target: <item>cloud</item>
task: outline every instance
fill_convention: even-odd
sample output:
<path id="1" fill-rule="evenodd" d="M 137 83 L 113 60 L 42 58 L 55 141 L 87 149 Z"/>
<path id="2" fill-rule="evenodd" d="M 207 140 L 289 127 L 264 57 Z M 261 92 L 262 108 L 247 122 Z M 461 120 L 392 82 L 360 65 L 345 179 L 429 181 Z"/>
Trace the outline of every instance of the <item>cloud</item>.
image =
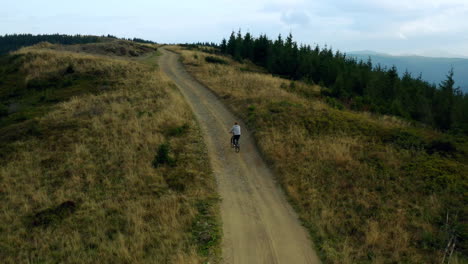
<path id="1" fill-rule="evenodd" d="M 297 8 L 297 7 L 306 5 L 306 1 L 302 0 L 276 0 L 272 1 L 265 1 L 262 5 L 261 11 L 266 12 L 282 12 L 288 9 Z"/>
<path id="2" fill-rule="evenodd" d="M 441 9 L 452 6 L 466 6 L 467 4 L 466 0 L 413 0 L 409 1 L 405 0 L 381 0 L 377 1 L 371 0 L 355 0 L 352 2 L 359 2 L 363 5 L 369 7 L 381 9 L 393 12 L 398 12 L 419 11 L 435 9 Z"/>
<path id="3" fill-rule="evenodd" d="M 386 52 L 412 52 L 426 50 L 440 49 L 468 55 L 468 0 L 324 0 L 219 0 L 215 2 L 211 0 L 183 0 L 169 1 L 135 0 L 131 3 L 124 0 L 82 0 L 80 5 L 74 5 L 62 0 L 16 0 L 5 2 L 4 8 L 0 12 L 0 33 L 26 32 L 41 33 L 52 32 L 75 33 L 107 33 L 130 36 L 136 34 L 143 38 L 148 37 L 162 42 L 219 41 L 233 30 L 241 29 L 256 35 L 264 33 L 274 38 L 280 33 L 284 35 L 292 31 L 294 37 L 298 42 L 310 44 L 327 44 L 341 50 L 371 49 Z"/>
<path id="4" fill-rule="evenodd" d="M 468 31 L 468 17 L 465 15 L 468 14 L 468 5 L 466 6 L 445 8 L 436 14 L 419 18 L 404 22 L 400 25 L 400 30 L 403 34 L 420 35 L 454 34 L 465 33 Z"/>
<path id="5" fill-rule="evenodd" d="M 309 23 L 310 19 L 307 13 L 303 11 L 292 11 L 290 12 L 284 12 L 281 17 L 282 22 L 283 22 L 288 25 L 306 25 Z"/>

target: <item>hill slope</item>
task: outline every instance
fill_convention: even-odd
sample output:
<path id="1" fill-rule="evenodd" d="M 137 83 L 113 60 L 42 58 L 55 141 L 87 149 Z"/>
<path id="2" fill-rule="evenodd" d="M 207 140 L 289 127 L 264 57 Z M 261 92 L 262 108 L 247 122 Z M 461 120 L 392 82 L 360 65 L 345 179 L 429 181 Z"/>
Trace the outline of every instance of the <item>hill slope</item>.
<path id="1" fill-rule="evenodd" d="M 217 198 L 214 181 L 198 126 L 188 106 L 174 87 L 149 61 L 154 64 L 155 48 L 135 59 L 108 51 L 102 50 L 95 55 L 65 51 L 63 46 L 40 44 L 1 58 L 0 71 L 0 101 L 2 108 L 0 119 L 0 223 L 0 259 L 5 263 L 198 263 L 216 260 L 219 237 L 217 217 Z M 115 47 L 125 50 L 135 49 L 134 43 L 118 42 Z M 96 46 L 92 52 L 108 47 Z"/>
<path id="2" fill-rule="evenodd" d="M 452 66 L 454 69 L 454 78 L 456 86 L 460 86 L 465 93 L 468 93 L 468 59 L 464 58 L 438 58 L 418 56 L 394 56 L 378 53 L 373 53 L 369 51 L 365 51 L 361 52 L 350 52 L 348 55 L 364 61 L 367 61 L 370 56 L 374 65 L 380 64 L 389 68 L 395 65 L 399 71 L 401 77 L 407 69 L 413 76 L 421 75 L 423 80 L 433 83 L 438 84 L 445 80 L 447 74 Z"/>
<path id="3" fill-rule="evenodd" d="M 455 137 L 426 128 L 411 125 L 397 118 L 334 108 L 338 104 L 330 97 L 321 97 L 320 87 L 260 74 L 255 66 L 235 62 L 228 58 L 191 50 L 180 50 L 187 68 L 198 80 L 211 89 L 255 132 L 254 136 L 260 148 L 277 173 L 277 177 L 315 241 L 325 263 L 438 263 L 452 251 L 451 263 L 464 263 L 468 257 L 467 246 L 466 199 L 468 167 L 468 139 L 463 137 Z"/>
<path id="4" fill-rule="evenodd" d="M 0 55 L 25 47 L 37 44 L 41 42 L 48 42 L 54 44 L 60 44 L 64 45 L 79 44 L 79 45 L 93 43 L 104 43 L 107 45 L 112 46 L 118 39 L 117 37 L 110 35 L 104 36 L 82 35 L 49 34 L 38 35 L 26 34 L 7 34 L 3 36 L 0 34 Z M 134 42 L 150 44 L 155 44 L 154 42 L 137 38 L 127 39 Z M 121 45 L 122 48 L 132 43 L 127 41 L 125 45 Z M 120 40 L 126 41 L 126 39 L 122 39 Z"/>
<path id="5" fill-rule="evenodd" d="M 283 40 L 280 34 L 276 40 L 271 40 L 265 35 L 254 37 L 249 33 L 242 35 L 240 31 L 236 34 L 232 32 L 229 40 L 223 39 L 219 48 L 211 49 L 211 52 L 228 55 L 238 61 L 247 60 L 265 68 L 269 73 L 286 78 L 317 84 L 328 89 L 321 89 L 324 95 L 333 97 L 346 106 L 359 111 L 368 111 L 385 115 L 392 115 L 423 123 L 445 131 L 449 130 L 462 132 L 468 135 L 468 94 L 461 93 L 454 84 L 452 69 L 448 72 L 445 80 L 438 86 L 430 83 L 408 73 L 399 78 L 397 67 L 388 68 L 373 64 L 369 61 L 356 60 L 339 51 L 334 51 L 330 48 L 300 44 L 293 40 L 292 33 Z"/>

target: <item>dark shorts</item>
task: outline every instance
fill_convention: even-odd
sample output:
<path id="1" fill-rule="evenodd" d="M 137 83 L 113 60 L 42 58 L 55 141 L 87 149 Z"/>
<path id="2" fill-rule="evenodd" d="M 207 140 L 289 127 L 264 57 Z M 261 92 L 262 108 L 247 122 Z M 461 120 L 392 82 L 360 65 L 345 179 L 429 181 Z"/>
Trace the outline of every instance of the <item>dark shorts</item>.
<path id="1" fill-rule="evenodd" d="M 240 135 L 235 135 L 234 134 L 233 139 L 234 144 L 238 144 L 239 143 Z"/>

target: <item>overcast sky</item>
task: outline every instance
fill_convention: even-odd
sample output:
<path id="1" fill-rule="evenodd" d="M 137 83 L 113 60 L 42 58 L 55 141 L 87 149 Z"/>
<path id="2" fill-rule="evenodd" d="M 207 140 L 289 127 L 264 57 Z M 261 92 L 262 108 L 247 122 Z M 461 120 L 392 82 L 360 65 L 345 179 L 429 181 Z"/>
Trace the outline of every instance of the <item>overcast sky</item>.
<path id="1" fill-rule="evenodd" d="M 53 0 L 16 0 L 3 2 L 0 11 L 0 34 L 13 33 L 25 33 L 110 34 L 122 37 L 138 37 L 163 43 L 206 41 L 220 42 L 223 37 L 228 37 L 231 31 L 241 29 L 244 33 L 248 31 L 256 36 L 263 32 L 275 39 L 279 33 L 286 35 L 291 32 L 298 43 L 326 45 L 342 51 L 370 50 L 395 54 L 417 54 L 438 56 L 443 55 L 447 56 L 454 55 L 468 56 L 468 0 L 289 0 L 175 0 L 171 1 L 145 0 L 85 0 L 75 1 Z"/>

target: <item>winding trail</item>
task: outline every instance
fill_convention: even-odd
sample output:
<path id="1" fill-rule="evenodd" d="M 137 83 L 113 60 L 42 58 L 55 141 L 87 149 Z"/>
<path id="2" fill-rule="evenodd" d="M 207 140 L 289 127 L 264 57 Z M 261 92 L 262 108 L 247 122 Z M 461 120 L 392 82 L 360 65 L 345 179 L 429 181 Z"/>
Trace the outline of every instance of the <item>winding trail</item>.
<path id="1" fill-rule="evenodd" d="M 243 123 L 238 120 L 242 127 L 241 146 L 241 152 L 236 154 L 229 144 L 230 135 L 228 132 L 236 118 L 213 93 L 190 76 L 179 61 L 179 55 L 161 48 L 163 54 L 159 59 L 159 64 L 162 70 L 171 78 L 181 91 L 192 108 L 201 126 L 207 145 L 211 164 L 217 180 L 219 193 L 222 198 L 221 211 L 224 232 L 222 247 L 223 262 L 231 264 L 262 264 L 285 263 L 289 264 L 314 263 L 320 263 L 305 229 L 300 224 L 295 213 L 286 200 L 282 191 L 274 181 L 273 176 L 254 145 L 253 139 Z"/>

